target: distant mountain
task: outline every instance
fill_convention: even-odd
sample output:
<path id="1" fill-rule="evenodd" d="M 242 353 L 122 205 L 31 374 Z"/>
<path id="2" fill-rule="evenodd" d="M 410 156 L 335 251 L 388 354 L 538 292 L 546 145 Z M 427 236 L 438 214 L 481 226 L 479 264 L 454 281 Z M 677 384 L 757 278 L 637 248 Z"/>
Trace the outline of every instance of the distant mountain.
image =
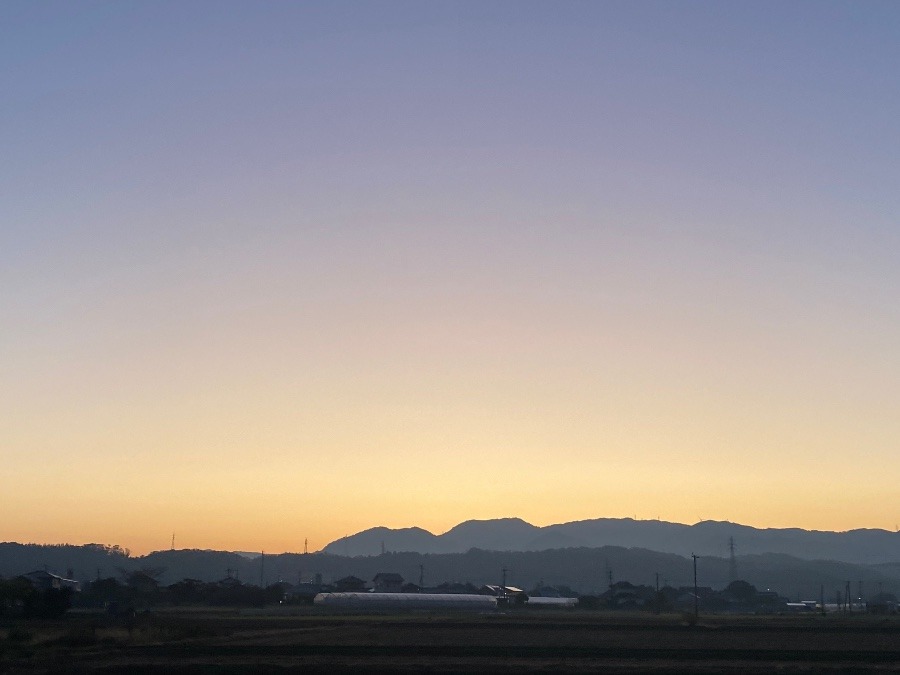
<path id="1" fill-rule="evenodd" d="M 323 552 L 353 556 L 379 555 L 382 550 L 424 553 L 461 553 L 473 548 L 498 551 L 537 551 L 560 548 L 615 546 L 640 548 L 683 556 L 697 555 L 724 556 L 729 555 L 729 540 L 733 537 L 738 555 L 783 554 L 809 560 L 832 560 L 858 564 L 900 563 L 900 534 L 878 529 L 858 529 L 845 532 L 813 531 L 796 528 L 760 529 L 729 522 L 705 521 L 690 525 L 662 521 L 602 518 L 537 527 L 515 517 L 492 520 L 469 520 L 438 536 L 418 527 L 399 529 L 378 527 L 336 540 L 324 547 Z"/>
<path id="2" fill-rule="evenodd" d="M 354 535 L 336 540 L 328 545 L 327 552 L 337 555 L 378 555 L 384 550 L 388 551 L 403 550 L 416 551 L 424 553 L 446 552 L 446 541 L 425 530 L 417 527 L 394 529 L 383 527 L 374 527 Z"/>
<path id="3" fill-rule="evenodd" d="M 506 518 L 494 520 L 470 520 L 457 525 L 439 538 L 447 537 L 448 541 L 461 543 L 464 551 L 473 548 L 502 551 L 513 550 L 531 550 L 528 544 L 541 533 L 541 528 L 532 525 L 519 518 Z"/>

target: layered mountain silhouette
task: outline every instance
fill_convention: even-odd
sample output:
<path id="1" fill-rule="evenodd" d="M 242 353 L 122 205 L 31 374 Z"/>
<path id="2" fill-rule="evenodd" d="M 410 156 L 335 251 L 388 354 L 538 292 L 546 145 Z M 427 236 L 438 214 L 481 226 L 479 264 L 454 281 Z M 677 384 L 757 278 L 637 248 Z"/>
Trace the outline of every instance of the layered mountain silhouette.
<path id="1" fill-rule="evenodd" d="M 725 557 L 729 556 L 729 542 L 733 537 L 738 555 L 776 553 L 808 560 L 831 560 L 857 564 L 900 563 L 900 533 L 877 529 L 859 529 L 842 532 L 807 530 L 796 528 L 774 528 L 760 529 L 730 522 L 704 521 L 689 525 L 662 521 L 606 518 L 578 521 L 539 527 L 518 518 L 491 519 L 465 521 L 439 536 L 418 527 L 397 529 L 376 527 L 336 540 L 324 547 L 323 552 L 345 556 L 371 556 L 386 551 L 429 554 L 462 553 L 473 548 L 489 551 L 539 551 L 555 549 L 613 546 L 644 549 L 683 556 L 692 554 Z"/>
<path id="2" fill-rule="evenodd" d="M 43 545 L 0 542 L 0 578 L 12 578 L 20 574 L 42 569 L 86 583 L 100 577 L 124 580 L 129 572 L 148 571 L 164 586 L 186 579 L 214 582 L 229 579 L 255 585 L 321 578 L 326 584 L 351 574 L 369 582 L 380 572 L 398 573 L 406 580 L 417 581 L 424 570 L 425 584 L 434 585 L 444 582 L 474 583 L 501 583 L 504 568 L 509 583 L 529 590 L 537 585 L 565 585 L 579 593 L 597 594 L 607 590 L 610 575 L 615 580 L 653 586 L 658 578 L 661 585 L 691 586 L 694 574 L 690 557 L 611 545 L 597 548 L 564 548 L 526 552 L 497 552 L 474 548 L 464 553 L 431 554 L 387 552 L 383 555 L 348 557 L 326 553 L 287 553 L 250 558 L 235 552 L 185 549 L 157 551 L 143 556 L 131 556 L 94 545 Z M 861 565 L 842 562 L 805 560 L 780 554 L 736 556 L 737 576 L 761 589 L 771 589 L 793 598 L 818 598 L 822 589 L 829 599 L 843 593 L 847 580 L 853 580 L 854 590 L 863 582 L 860 594 L 881 591 L 900 594 L 900 564 Z M 698 559 L 699 584 L 721 590 L 732 580 L 730 560 L 721 556 L 703 556 Z"/>
<path id="3" fill-rule="evenodd" d="M 235 552 L 183 549 L 158 551 L 136 557 L 118 546 L 0 543 L 0 579 L 42 569 L 84 582 L 98 578 L 124 578 L 129 572 L 151 569 L 163 585 L 187 578 L 210 582 L 231 578 L 258 585 L 321 578 L 326 584 L 351 574 L 370 582 L 378 572 L 395 572 L 415 582 L 424 571 L 426 585 L 444 582 L 499 583 L 505 568 L 508 582 L 527 589 L 539 584 L 566 585 L 583 594 L 604 592 L 611 577 L 638 584 L 691 585 L 693 576 L 691 553 L 697 553 L 700 584 L 723 589 L 735 576 L 759 587 L 771 589 L 795 598 L 840 597 L 849 579 L 860 594 L 884 591 L 900 595 L 900 534 L 883 530 L 855 530 L 847 532 L 825 532 L 796 529 L 759 529 L 731 523 L 706 521 L 694 525 L 625 519 L 602 519 L 538 527 L 517 518 L 465 522 L 438 536 L 419 528 L 374 528 L 329 544 L 322 552 L 252 556 Z M 736 571 L 729 560 L 729 539 L 733 537 L 736 545 Z"/>

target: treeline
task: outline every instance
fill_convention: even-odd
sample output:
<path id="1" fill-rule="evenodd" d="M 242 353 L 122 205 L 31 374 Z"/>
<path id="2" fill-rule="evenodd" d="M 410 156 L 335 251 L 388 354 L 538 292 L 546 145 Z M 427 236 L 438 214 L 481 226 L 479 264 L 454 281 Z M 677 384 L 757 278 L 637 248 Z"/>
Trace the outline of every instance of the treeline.
<path id="1" fill-rule="evenodd" d="M 114 616 L 125 616 L 150 607 L 188 605 L 203 606 L 258 607 L 283 602 L 288 584 L 276 583 L 264 588 L 250 584 L 235 583 L 231 584 L 207 583 L 192 579 L 186 579 L 167 586 L 160 586 L 143 578 L 143 572 L 120 579 L 110 577 L 89 582 L 78 592 L 71 587 L 43 588 L 24 577 L 0 580 L 0 618 L 61 618 L 70 608 L 101 609 Z"/>
<path id="2" fill-rule="evenodd" d="M 59 618 L 71 607 L 72 599 L 75 594 L 71 588 L 58 588 L 40 589 L 36 587 L 28 580 L 22 577 L 10 579 L 0 579 L 0 617 L 47 618 Z"/>
<path id="3" fill-rule="evenodd" d="M 251 584 L 243 584 L 235 580 L 228 580 L 224 582 L 205 582 L 194 579 L 183 579 L 167 586 L 159 585 L 141 571 L 121 579 L 111 577 L 90 582 L 85 585 L 81 592 L 74 595 L 74 606 L 86 608 L 104 608 L 113 612 L 126 612 L 131 610 L 164 605 L 201 605 L 205 606 L 258 607 L 283 602 L 288 585 L 284 583 L 274 583 L 264 588 Z"/>
<path id="4" fill-rule="evenodd" d="M 716 590 L 709 587 L 684 587 L 676 588 L 671 586 L 655 587 L 648 585 L 636 585 L 626 581 L 615 582 L 606 592 L 598 596 L 591 595 L 579 597 L 579 606 L 586 609 L 643 610 L 658 612 L 668 612 L 675 611 L 690 612 L 694 610 L 701 612 L 770 613 L 782 612 L 788 608 L 789 599 L 771 591 L 761 591 L 747 581 L 737 580 L 728 584 L 724 589 Z"/>
<path id="5" fill-rule="evenodd" d="M 52 545 L 24 544 L 4 541 L 0 546 L 0 577 L 11 577 L 37 570 L 53 570 L 60 575 L 82 580 L 96 577 L 98 571 L 110 574 L 120 567 L 131 568 L 134 563 L 130 550 L 119 546 L 94 543 L 79 545 L 64 544 Z"/>
<path id="6" fill-rule="evenodd" d="M 527 590 L 537 585 L 568 586 L 582 594 L 602 595 L 612 582 L 623 580 L 655 586 L 657 575 L 661 585 L 680 587 L 693 583 L 692 559 L 643 549 L 608 546 L 597 548 L 572 548 L 527 552 L 504 552 L 475 549 L 459 554 L 429 554 L 390 552 L 377 556 L 349 557 L 323 553 L 266 555 L 251 559 L 232 552 L 193 550 L 158 551 L 145 556 L 133 556 L 121 547 L 96 545 L 76 546 L 43 546 L 0 543 L 0 577 L 8 578 L 41 569 L 85 583 L 146 569 L 161 570 L 158 580 L 165 587 L 187 578 L 210 584 L 229 577 L 262 587 L 281 581 L 293 584 L 319 576 L 326 584 L 351 575 L 367 580 L 382 572 L 400 573 L 406 581 L 418 584 L 421 576 L 426 587 L 443 581 L 477 584 L 500 584 L 503 568 L 507 569 L 507 583 Z M 836 588 L 844 588 L 848 579 L 856 586 L 862 580 L 865 595 L 881 590 L 900 595 L 900 565 L 869 566 L 829 561 L 809 561 L 778 554 L 737 556 L 738 576 L 759 588 L 770 589 L 794 600 L 819 596 L 822 586 L 830 597 Z M 698 559 L 699 584 L 722 590 L 734 578 L 728 558 L 703 556 Z"/>

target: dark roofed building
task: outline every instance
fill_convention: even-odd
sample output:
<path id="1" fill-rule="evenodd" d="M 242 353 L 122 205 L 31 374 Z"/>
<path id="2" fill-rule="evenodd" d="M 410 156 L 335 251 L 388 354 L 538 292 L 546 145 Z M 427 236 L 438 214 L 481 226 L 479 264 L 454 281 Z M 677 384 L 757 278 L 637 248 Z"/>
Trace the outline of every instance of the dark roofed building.
<path id="1" fill-rule="evenodd" d="M 481 590 L 476 586 L 470 583 L 445 582 L 435 587 L 426 590 L 424 592 L 440 594 L 481 594 Z"/>
<path id="2" fill-rule="evenodd" d="M 481 586 L 480 590 L 478 592 L 483 595 L 493 595 L 498 597 L 505 596 L 513 596 L 525 593 L 522 589 L 508 585 L 504 586 L 486 584 Z"/>
<path id="3" fill-rule="evenodd" d="M 334 584 L 335 590 L 338 592 L 360 592 L 366 590 L 366 583 L 364 580 L 351 575 L 338 580 Z"/>
<path id="4" fill-rule="evenodd" d="M 404 580 L 400 574 L 394 573 L 385 573 L 381 572 L 376 574 L 373 580 L 375 592 L 387 593 L 394 592 L 401 592 Z"/>

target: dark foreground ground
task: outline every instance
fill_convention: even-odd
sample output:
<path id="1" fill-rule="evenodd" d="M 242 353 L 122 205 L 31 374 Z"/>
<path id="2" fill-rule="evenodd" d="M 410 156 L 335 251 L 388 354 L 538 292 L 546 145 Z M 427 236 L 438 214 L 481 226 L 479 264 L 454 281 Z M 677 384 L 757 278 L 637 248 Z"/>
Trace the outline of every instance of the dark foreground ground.
<path id="1" fill-rule="evenodd" d="M 245 613 L 223 610 L 169 610 L 140 614 L 133 623 L 97 615 L 70 615 L 61 621 L 0 624 L 0 673 L 73 672 L 134 673 L 202 672 L 207 673 L 259 672 L 270 673 L 301 669 L 326 671 L 539 672 L 739 672 L 743 673 L 800 672 L 900 672 L 900 619 L 857 616 L 701 617 L 697 626 L 689 626 L 680 615 L 625 615 L 621 613 L 535 610 L 493 614 L 326 615 L 309 610 L 304 613 Z"/>

